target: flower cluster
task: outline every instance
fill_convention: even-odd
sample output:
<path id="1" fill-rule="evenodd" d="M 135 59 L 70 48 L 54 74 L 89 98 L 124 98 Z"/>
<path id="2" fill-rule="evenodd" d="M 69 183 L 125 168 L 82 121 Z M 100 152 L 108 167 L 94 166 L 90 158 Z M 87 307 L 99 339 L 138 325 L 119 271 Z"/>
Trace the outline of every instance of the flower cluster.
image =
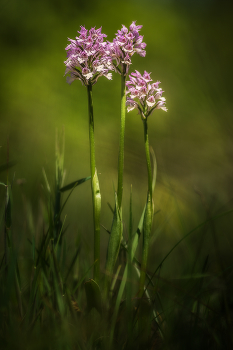
<path id="1" fill-rule="evenodd" d="M 116 61 L 114 65 L 116 71 L 121 74 L 121 72 L 117 66 L 121 65 L 122 71 L 124 70 L 124 73 L 127 74 L 129 69 L 129 65 L 131 64 L 131 58 L 134 53 L 138 53 L 140 56 L 145 57 L 146 53 L 145 49 L 146 45 L 143 41 L 143 36 L 139 35 L 139 32 L 143 25 L 137 25 L 133 21 L 128 30 L 123 24 L 122 29 L 118 31 L 115 38 L 112 43 L 108 42 L 108 53 L 112 59 Z M 125 66 L 125 71 L 124 68 Z"/>
<path id="2" fill-rule="evenodd" d="M 97 80 L 100 76 L 104 76 L 108 79 L 112 79 L 112 74 L 108 71 L 113 69 L 112 67 L 111 58 L 106 54 L 107 42 L 103 42 L 106 35 L 101 33 L 101 28 L 98 29 L 92 28 L 88 31 L 85 27 L 81 26 L 81 29 L 78 33 L 80 34 L 75 40 L 67 38 L 71 43 L 66 47 L 67 53 L 67 60 L 63 63 L 65 63 L 66 67 L 65 75 L 69 73 L 71 75 L 67 77 L 67 81 L 70 85 L 75 79 L 81 80 L 84 85 L 95 84 Z"/>
<path id="3" fill-rule="evenodd" d="M 154 109 L 162 109 L 165 111 L 167 111 L 165 104 L 166 99 L 162 95 L 163 92 L 161 88 L 157 88 L 160 83 L 161 82 L 151 83 L 153 79 L 149 78 L 151 73 L 144 72 L 143 77 L 137 70 L 129 76 L 130 80 L 125 83 L 128 88 L 125 94 L 131 94 L 127 98 L 126 103 L 128 112 L 136 108 L 138 109 L 143 119 L 145 119 L 152 113 Z M 137 98 L 138 102 L 135 100 Z"/>

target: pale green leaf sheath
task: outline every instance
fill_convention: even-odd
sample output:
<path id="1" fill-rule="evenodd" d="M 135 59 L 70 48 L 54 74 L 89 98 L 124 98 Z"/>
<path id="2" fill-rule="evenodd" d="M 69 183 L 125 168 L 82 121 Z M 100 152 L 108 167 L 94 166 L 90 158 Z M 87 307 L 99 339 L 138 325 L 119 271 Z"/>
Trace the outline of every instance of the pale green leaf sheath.
<path id="1" fill-rule="evenodd" d="M 96 170 L 93 178 L 92 181 L 92 189 L 93 201 L 94 221 L 94 228 L 95 232 L 94 237 L 94 264 L 95 262 L 94 269 L 94 274 L 96 282 L 100 281 L 99 280 L 100 268 L 100 223 L 101 203 L 101 198 L 99 182 Z"/>

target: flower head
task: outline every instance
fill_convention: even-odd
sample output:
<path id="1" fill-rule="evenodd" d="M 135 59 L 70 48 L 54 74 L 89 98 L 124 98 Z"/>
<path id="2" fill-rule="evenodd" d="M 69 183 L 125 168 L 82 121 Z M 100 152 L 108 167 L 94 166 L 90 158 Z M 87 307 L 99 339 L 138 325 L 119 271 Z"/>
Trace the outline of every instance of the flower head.
<path id="1" fill-rule="evenodd" d="M 129 76 L 129 81 L 125 82 L 128 89 L 125 94 L 128 94 L 126 102 L 128 112 L 136 108 L 140 113 L 143 119 L 147 118 L 155 109 L 161 109 L 167 111 L 165 104 L 166 99 L 162 96 L 163 90 L 157 86 L 161 83 L 160 82 L 152 83 L 152 79 L 150 77 L 150 73 L 144 71 L 143 77 L 137 70 Z"/>
<path id="2" fill-rule="evenodd" d="M 112 79 L 112 74 L 108 71 L 113 69 L 111 59 L 106 52 L 107 43 L 104 42 L 105 34 L 101 33 L 101 28 L 98 29 L 92 28 L 89 31 L 84 27 L 82 25 L 78 35 L 75 39 L 68 39 L 71 43 L 66 47 L 67 53 L 67 60 L 63 63 L 65 63 L 66 67 L 65 75 L 69 73 L 71 75 L 67 77 L 67 81 L 70 85 L 75 79 L 81 80 L 84 85 L 95 84 L 98 78 L 103 75 L 108 79 Z"/>
<path id="3" fill-rule="evenodd" d="M 133 21 L 129 28 L 129 29 L 122 24 L 122 29 L 117 32 L 116 36 L 113 40 L 113 42 L 108 42 L 108 53 L 112 59 L 116 61 L 114 65 L 116 71 L 121 74 L 124 71 L 125 74 L 127 74 L 131 63 L 131 58 L 134 53 L 138 53 L 140 56 L 145 57 L 146 53 L 145 49 L 146 45 L 143 41 L 143 36 L 139 35 L 139 32 L 143 25 L 137 25 Z M 122 71 L 117 67 L 121 64 Z"/>

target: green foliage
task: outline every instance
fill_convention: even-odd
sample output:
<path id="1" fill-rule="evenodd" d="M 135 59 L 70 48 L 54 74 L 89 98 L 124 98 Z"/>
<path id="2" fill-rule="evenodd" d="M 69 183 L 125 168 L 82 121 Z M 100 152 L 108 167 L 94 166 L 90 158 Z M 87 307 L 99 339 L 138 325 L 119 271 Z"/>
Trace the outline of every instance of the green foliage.
<path id="1" fill-rule="evenodd" d="M 118 202 L 117 195 L 115 192 L 115 209 L 112 226 L 108 245 L 107 255 L 106 262 L 106 266 L 105 271 L 106 269 L 105 288 L 105 296 L 107 296 L 109 291 L 110 283 L 109 281 L 111 280 L 118 255 L 120 247 L 122 236 L 122 232 L 123 228 L 122 225 L 121 212 L 118 206 Z"/>
<path id="2" fill-rule="evenodd" d="M 91 179 L 90 175 L 89 177 L 83 178 L 73 182 L 61 188 L 60 187 L 60 192 L 64 192 L 75 188 L 77 186 Z"/>
<path id="3" fill-rule="evenodd" d="M 231 328 L 232 316 L 232 289 L 231 276 L 233 269 L 232 261 L 223 257 L 217 249 L 215 258 L 211 252 L 203 259 L 199 251 L 197 260 L 186 259 L 192 266 L 188 269 L 184 267 L 184 274 L 167 277 L 163 266 L 169 263 L 169 255 L 175 256 L 175 251 L 194 234 L 200 243 L 210 228 L 211 235 L 224 228 L 226 231 L 233 219 L 231 209 L 214 214 L 208 212 L 207 219 L 185 234 L 163 257 L 153 273 L 149 272 L 151 267 L 144 269 L 136 256 L 138 245 L 140 241 L 141 232 L 151 233 L 151 213 L 148 209 L 148 200 L 138 225 L 137 230 L 133 236 L 133 198 L 131 189 L 129 212 L 129 236 L 127 242 L 119 236 L 115 237 L 112 257 L 108 262 L 112 272 L 107 275 L 111 292 L 106 300 L 103 280 L 100 284 L 88 277 L 93 267 L 86 257 L 82 258 L 82 247 L 79 243 L 72 254 L 68 251 L 65 238 L 64 221 L 60 216 L 68 199 L 60 203 L 59 216 L 63 222 L 56 245 L 54 241 L 54 231 L 56 224 L 54 220 L 54 208 L 52 204 L 56 188 L 51 186 L 44 171 L 46 200 L 48 213 L 44 223 L 44 227 L 37 237 L 33 234 L 27 249 L 30 259 L 22 259 L 20 251 L 16 246 L 14 237 L 8 233 L 5 248 L 1 255 L 0 272 L 0 334 L 1 348 L 5 350 L 22 349 L 93 349 L 168 349 L 172 347 L 192 349 L 201 348 L 226 349 L 232 346 Z M 4 227 L 12 230 L 12 201 L 12 185 L 2 183 L 6 196 L 5 206 Z M 153 176 L 152 187 L 154 190 L 156 174 L 156 161 L 152 151 L 153 167 Z M 69 198 L 77 184 L 85 183 L 87 178 L 75 182 L 70 188 Z M 115 204 L 118 213 L 117 224 L 123 227 L 115 194 Z M 28 210 L 29 232 L 33 232 L 33 221 Z M 140 295 L 140 285 L 143 276 L 144 293 Z M 81 266 L 77 280 L 75 271 L 77 264 Z M 215 268 L 211 268 L 210 261 L 215 259 Z M 60 244 L 60 233 L 63 232 L 63 239 Z M 158 212 L 155 217 L 158 221 Z M 114 229 L 110 234 L 110 240 Z"/>

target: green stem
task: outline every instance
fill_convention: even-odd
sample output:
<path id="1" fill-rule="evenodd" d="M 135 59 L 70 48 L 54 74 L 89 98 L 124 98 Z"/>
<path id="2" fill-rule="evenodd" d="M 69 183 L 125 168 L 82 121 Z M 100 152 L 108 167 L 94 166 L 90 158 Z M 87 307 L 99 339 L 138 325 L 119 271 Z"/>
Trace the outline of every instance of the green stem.
<path id="1" fill-rule="evenodd" d="M 144 289 L 146 273 L 148 257 L 150 237 L 152 224 L 152 202 L 149 191 L 148 190 L 148 194 L 146 208 L 143 225 L 143 246 L 142 255 L 141 268 L 141 272 L 139 286 L 139 291 L 140 289 L 139 295 L 141 298 L 144 293 Z"/>
<path id="2" fill-rule="evenodd" d="M 107 253 L 106 270 L 105 286 L 104 287 L 105 298 L 107 298 L 110 284 L 110 280 L 112 276 L 115 264 L 118 256 L 122 235 L 122 207 L 123 185 L 124 156 L 124 144 L 125 126 L 126 104 L 126 88 L 125 84 L 126 78 L 126 65 L 124 65 L 121 74 L 121 110 L 120 133 L 119 155 L 118 162 L 118 184 L 117 193 L 115 197 L 115 209 L 114 213 L 112 226 L 109 241 Z"/>
<path id="3" fill-rule="evenodd" d="M 148 180 L 148 190 L 151 198 L 152 200 L 152 172 L 150 156 L 149 144 L 148 129 L 147 123 L 147 119 L 145 119 L 143 120 L 144 128 L 144 140 L 145 146 L 146 160 L 147 164 Z"/>
<path id="4" fill-rule="evenodd" d="M 123 71 L 121 75 L 121 114 L 120 135 L 119 155 L 118 164 L 118 191 L 117 189 L 118 205 L 120 209 L 122 205 L 123 185 L 123 181 L 124 161 L 124 146 L 125 126 L 126 105 L 126 88 L 125 84 L 126 78 L 124 71 Z"/>
<path id="5" fill-rule="evenodd" d="M 101 199 L 100 195 L 98 178 L 96 169 L 95 156 L 94 128 L 93 105 L 92 90 L 92 86 L 90 83 L 87 87 L 88 99 L 89 126 L 89 131 L 90 153 L 90 164 L 91 176 L 92 196 L 93 206 L 94 228 L 94 263 L 95 261 L 94 268 L 94 279 L 98 284 L 100 272 L 100 207 Z"/>
<path id="6" fill-rule="evenodd" d="M 96 165 L 95 164 L 95 150 L 94 131 L 94 125 L 93 106 L 92 87 L 91 83 L 90 85 L 87 86 L 88 98 L 88 104 L 89 122 L 89 133 L 90 151 L 90 160 L 91 178 L 93 179 L 95 172 Z"/>
<path id="7" fill-rule="evenodd" d="M 152 197 L 152 173 L 150 157 L 149 144 L 148 130 L 147 123 L 147 119 L 143 119 L 144 129 L 144 138 L 146 158 L 148 175 L 148 190 L 147 201 L 144 219 L 143 224 L 143 249 L 142 253 L 141 272 L 139 285 L 140 291 L 140 296 L 142 296 L 144 292 L 145 277 L 146 273 L 147 264 L 149 248 L 149 244 L 151 231 L 153 214 Z"/>

